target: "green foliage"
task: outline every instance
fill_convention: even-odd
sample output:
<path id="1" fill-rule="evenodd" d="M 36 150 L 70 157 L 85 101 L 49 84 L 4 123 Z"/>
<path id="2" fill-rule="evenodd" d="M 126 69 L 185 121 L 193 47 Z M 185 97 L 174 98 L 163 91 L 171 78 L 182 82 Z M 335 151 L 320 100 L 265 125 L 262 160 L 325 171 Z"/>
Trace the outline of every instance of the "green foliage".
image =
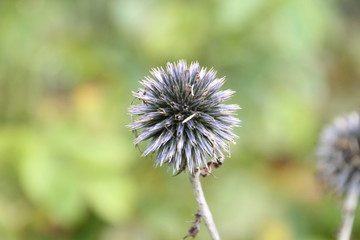
<path id="1" fill-rule="evenodd" d="M 138 83 L 150 68 L 180 59 L 198 60 L 201 65 L 216 68 L 221 76 L 227 75 L 226 85 L 237 92 L 232 102 L 244 107 L 239 113 L 243 128 L 235 130 L 241 137 L 237 145 L 232 147 L 234 153 L 215 174 L 219 179 L 206 178 L 204 182 L 207 196 L 220 231 L 226 239 L 290 240 L 295 239 L 333 239 L 339 220 L 340 210 L 336 197 L 323 194 L 314 174 L 314 152 L 320 129 L 332 116 L 358 109 L 359 70 L 360 54 L 358 43 L 360 39 L 359 24 L 360 14 L 353 5 L 357 1 L 287 0 L 221 0 L 201 1 L 79 0 L 49 1 L 41 0 L 25 1 L 1 0 L 0 6 L 0 238 L 8 240 L 17 239 L 143 239 L 147 240 L 176 239 L 184 235 L 196 207 L 186 175 L 174 178 L 162 168 L 153 169 L 150 159 L 140 159 L 140 153 L 132 144 L 133 136 L 125 126 L 131 121 L 126 109 L 133 101 L 131 93 L 139 87 Z M 356 221 L 354 238 L 359 237 L 359 221 Z M 207 232 L 201 231 L 197 239 L 208 239 Z"/>

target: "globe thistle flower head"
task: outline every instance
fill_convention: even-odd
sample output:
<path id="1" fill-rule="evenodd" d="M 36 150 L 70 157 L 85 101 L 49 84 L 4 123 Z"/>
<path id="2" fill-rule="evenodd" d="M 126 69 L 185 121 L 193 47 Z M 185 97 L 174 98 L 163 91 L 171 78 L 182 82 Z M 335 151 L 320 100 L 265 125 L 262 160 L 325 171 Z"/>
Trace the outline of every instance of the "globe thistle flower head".
<path id="1" fill-rule="evenodd" d="M 232 132 L 232 128 L 241 122 L 233 115 L 240 106 L 233 104 L 222 104 L 232 96 L 234 92 L 230 90 L 220 90 L 224 82 L 224 78 L 217 78 L 214 69 L 208 70 L 200 67 L 198 61 L 188 65 L 183 59 L 175 63 L 167 63 L 166 70 L 162 68 L 155 68 L 150 72 L 152 77 L 146 77 L 141 83 L 143 87 L 133 94 L 142 104 L 130 106 L 129 111 L 132 116 L 137 116 L 129 126 L 133 131 L 141 131 L 134 141 L 135 145 L 150 139 L 149 143 L 144 152 L 143 157 L 156 152 L 155 166 L 161 166 L 165 164 L 172 168 L 175 173 L 187 168 L 191 173 L 198 167 L 206 166 L 208 159 L 215 160 L 224 159 L 224 153 L 230 153 L 229 143 L 233 143 L 237 136 Z"/>
<path id="2" fill-rule="evenodd" d="M 318 164 L 318 168 L 321 178 L 328 183 L 329 186 L 334 188 L 339 194 L 345 194 L 349 189 L 351 185 L 354 181 L 358 181 L 360 178 L 360 117 L 359 113 L 353 113 L 346 116 L 336 118 L 334 122 L 325 128 L 321 136 L 320 145 L 318 149 L 319 160 Z M 360 188 L 360 182 L 357 183 Z"/>

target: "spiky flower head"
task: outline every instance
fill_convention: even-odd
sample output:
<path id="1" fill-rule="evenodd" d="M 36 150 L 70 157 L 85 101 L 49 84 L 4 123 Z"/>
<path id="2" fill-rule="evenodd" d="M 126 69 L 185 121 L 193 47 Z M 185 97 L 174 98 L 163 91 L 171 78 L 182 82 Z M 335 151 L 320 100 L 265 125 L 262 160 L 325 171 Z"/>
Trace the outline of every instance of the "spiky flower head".
<path id="1" fill-rule="evenodd" d="M 353 113 L 346 116 L 336 118 L 333 123 L 325 128 L 321 136 L 320 145 L 318 149 L 319 160 L 318 165 L 318 169 L 322 178 L 340 194 L 345 194 L 354 183 L 360 179 L 360 117 L 359 113 Z M 360 188 L 360 182 L 354 184 L 359 184 Z"/>
<path id="2" fill-rule="evenodd" d="M 162 68 L 155 68 L 150 72 L 152 76 L 144 79 L 141 83 L 143 87 L 132 94 L 143 103 L 131 106 L 129 110 L 130 114 L 139 116 L 128 126 L 134 131 L 142 130 L 133 143 L 137 144 L 146 140 L 151 139 L 142 156 L 157 152 L 155 165 L 160 166 L 166 163 L 173 168 L 174 172 L 188 169 L 191 173 L 198 167 L 206 166 L 208 159 L 215 161 L 224 160 L 224 153 L 230 153 L 229 142 L 233 143 L 236 136 L 232 131 L 232 127 L 238 125 L 239 121 L 233 114 L 240 106 L 233 104 L 221 104 L 232 96 L 235 91 L 220 89 L 224 83 L 224 78 L 216 78 L 216 72 L 212 69 L 200 68 L 199 63 L 195 62 L 188 65 L 183 59 L 175 63 L 167 63 L 166 70 Z"/>

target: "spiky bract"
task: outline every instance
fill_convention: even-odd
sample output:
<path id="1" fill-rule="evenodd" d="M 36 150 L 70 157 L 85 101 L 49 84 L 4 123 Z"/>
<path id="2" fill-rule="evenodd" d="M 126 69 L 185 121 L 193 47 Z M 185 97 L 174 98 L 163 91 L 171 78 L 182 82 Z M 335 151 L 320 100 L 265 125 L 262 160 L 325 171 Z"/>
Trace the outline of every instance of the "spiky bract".
<path id="1" fill-rule="evenodd" d="M 200 68 L 198 61 L 187 65 L 186 61 L 182 60 L 175 63 L 167 63 L 166 70 L 159 68 L 152 69 L 151 76 L 140 82 L 144 86 L 132 95 L 143 102 L 138 105 L 134 105 L 129 108 L 130 115 L 139 115 L 129 126 L 133 131 L 142 130 L 134 141 L 136 145 L 145 140 L 151 139 L 142 156 L 157 152 L 155 165 L 160 166 L 166 163 L 173 167 L 174 172 L 183 170 L 187 167 L 189 171 L 193 172 L 195 168 L 204 166 L 208 159 L 217 160 L 225 158 L 223 152 L 230 153 L 229 142 L 233 143 L 236 136 L 232 131 L 232 127 L 238 125 L 239 121 L 234 115 L 235 110 L 239 109 L 238 105 L 233 104 L 227 105 L 222 103 L 230 98 L 234 92 L 230 90 L 219 91 L 224 83 L 224 78 L 216 78 L 216 72 L 212 69 L 208 71 L 204 68 Z"/>
<path id="2" fill-rule="evenodd" d="M 320 145 L 318 150 L 319 160 L 318 167 L 321 177 L 332 187 L 341 194 L 346 193 L 349 189 L 350 185 L 355 179 L 359 179 L 360 171 L 360 117 L 359 113 L 353 113 L 346 116 L 336 118 L 334 122 L 325 128 L 322 134 Z"/>

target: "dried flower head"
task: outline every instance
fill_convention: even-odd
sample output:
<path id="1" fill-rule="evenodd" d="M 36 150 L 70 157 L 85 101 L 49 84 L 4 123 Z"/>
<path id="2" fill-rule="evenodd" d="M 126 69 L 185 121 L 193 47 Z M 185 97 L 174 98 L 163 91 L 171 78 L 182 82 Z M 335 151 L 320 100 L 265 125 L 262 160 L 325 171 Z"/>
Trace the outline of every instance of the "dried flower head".
<path id="1" fill-rule="evenodd" d="M 128 126 L 134 131 L 142 129 L 141 133 L 136 137 L 134 144 L 138 144 L 143 141 L 151 139 L 142 156 L 157 152 L 155 165 L 160 166 L 166 163 L 173 168 L 174 172 L 183 170 L 187 167 L 189 171 L 193 172 L 195 168 L 205 166 L 208 158 L 218 161 L 224 158 L 223 152 L 230 153 L 229 142 L 233 143 L 236 136 L 232 131 L 232 127 L 238 125 L 239 121 L 234 115 L 235 110 L 239 109 L 238 105 L 231 104 L 227 105 L 222 103 L 230 98 L 234 92 L 230 90 L 219 91 L 224 83 L 224 78 L 216 78 L 216 72 L 212 69 L 208 71 L 204 68 L 200 68 L 198 62 L 191 63 L 189 67 L 184 59 L 174 63 L 167 63 L 166 70 L 159 68 L 152 69 L 151 76 L 140 82 L 145 87 L 132 94 L 143 103 L 134 105 L 129 108 L 130 114 L 139 116 Z"/>
<path id="2" fill-rule="evenodd" d="M 359 113 L 353 113 L 347 116 L 336 118 L 333 123 L 325 128 L 322 134 L 320 145 L 318 151 L 319 159 L 318 168 L 321 176 L 327 183 L 341 194 L 346 193 L 349 189 L 350 185 L 360 177 L 360 117 Z"/>

